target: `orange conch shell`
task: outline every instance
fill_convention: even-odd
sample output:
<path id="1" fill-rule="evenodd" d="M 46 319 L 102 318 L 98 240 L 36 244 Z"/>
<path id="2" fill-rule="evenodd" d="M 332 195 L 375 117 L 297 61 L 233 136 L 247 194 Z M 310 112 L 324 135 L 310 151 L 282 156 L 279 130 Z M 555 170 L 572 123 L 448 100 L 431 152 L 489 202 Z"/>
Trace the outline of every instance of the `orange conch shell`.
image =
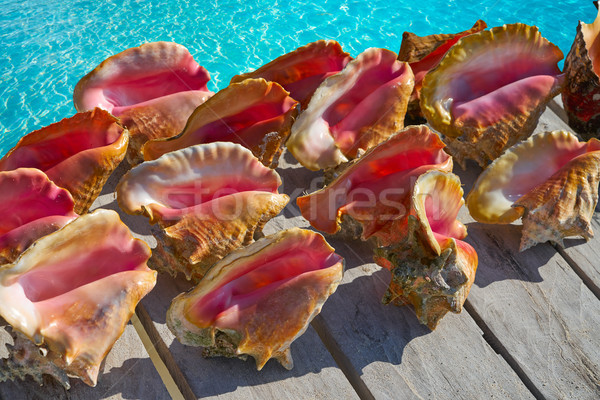
<path id="1" fill-rule="evenodd" d="M 0 171 L 8 171 L 23 167 L 36 168 L 44 172 L 57 186 L 67 189 L 75 200 L 75 212 L 82 215 L 86 212 L 100 193 L 108 177 L 124 158 L 129 138 L 127 130 L 122 127 L 115 118 L 106 111 L 97 108 L 92 111 L 75 114 L 74 116 L 27 134 L 0 161 Z"/>
<path id="2" fill-rule="evenodd" d="M 398 56 L 398 60 L 408 62 L 413 72 L 415 79 L 415 85 L 408 104 L 407 117 L 416 120 L 423 117 L 420 107 L 420 93 L 423 79 L 427 72 L 437 66 L 447 51 L 462 37 L 481 31 L 487 27 L 486 23 L 478 19 L 471 29 L 455 34 L 436 34 L 420 37 L 410 32 L 404 32 L 401 45 Z"/>
<path id="3" fill-rule="evenodd" d="M 563 238 L 570 236 L 581 236 L 587 239 L 593 236 L 590 223 L 598 198 L 598 185 L 600 174 L 600 141 L 594 138 L 582 143 L 571 133 L 564 131 L 553 131 L 535 135 L 511 148 L 495 161 L 481 174 L 467 198 L 467 204 L 472 217 L 479 222 L 507 224 L 523 217 L 523 228 L 520 250 L 522 251 L 534 245 L 548 240 L 561 243 Z"/>
<path id="4" fill-rule="evenodd" d="M 13 171 L 0 172 L 0 265 L 15 261 L 18 256 L 34 242 L 38 239 L 59 229 L 77 217 L 73 210 L 74 204 L 73 198 L 67 190 L 57 187 L 42 171 L 31 168 L 20 168 Z"/>
<path id="5" fill-rule="evenodd" d="M 482 166 L 493 160 L 509 147 L 532 134 L 548 102 L 561 91 L 564 81 L 557 64 L 564 57 L 560 49 L 542 37 L 537 28 L 518 23 L 498 27 L 463 37 L 448 51 L 438 66 L 425 76 L 421 93 L 421 109 L 431 126 L 444 135 L 448 150 L 464 168 L 466 158 L 473 159 Z"/>
<path id="6" fill-rule="evenodd" d="M 204 347 L 204 356 L 221 356 L 246 358 L 250 354 L 255 360 L 259 371 L 270 358 L 275 358 L 287 369 L 294 367 L 289 345 L 305 331 L 312 319 L 319 313 L 324 302 L 336 289 L 342 278 L 344 259 L 335 253 L 320 234 L 295 227 L 264 238 L 246 247 L 235 251 L 214 265 L 195 289 L 175 297 L 167 313 L 167 325 L 183 344 Z"/>
<path id="7" fill-rule="evenodd" d="M 63 228 L 40 239 L 15 261 L 0 268 L 0 314 L 13 328 L 32 341 L 29 346 L 31 357 L 23 359 L 21 351 L 5 363 L 14 376 L 32 375 L 41 382 L 41 373 L 50 373 L 69 388 L 68 376 L 78 377 L 91 386 L 95 386 L 101 362 L 121 335 L 137 304 L 156 284 L 156 272 L 145 266 L 151 251 L 143 241 L 133 238 L 129 230 L 120 220 L 116 212 L 109 210 L 98 210 L 74 220 Z M 4 379 L 11 378 L 10 374 L 0 374 Z"/>
<path id="8" fill-rule="evenodd" d="M 375 250 L 375 261 L 392 272 L 392 280 L 382 302 L 399 305 L 412 304 L 420 321 L 431 329 L 435 329 L 442 317 L 449 311 L 460 313 L 474 280 L 478 261 L 477 254 L 471 246 L 462 240 L 467 234 L 465 226 L 456 219 L 458 213 L 464 202 L 460 180 L 456 175 L 436 170 L 430 170 L 419 177 L 415 183 L 410 196 L 408 213 L 405 217 L 394 221 L 396 236 L 395 242 L 385 247 L 380 247 Z"/>
<path id="9" fill-rule="evenodd" d="M 593 23 L 587 24 L 580 21 L 575 39 L 570 51 L 566 57 L 564 69 L 566 76 L 566 84 L 562 96 L 564 108 L 567 113 L 569 125 L 585 138 L 596 137 L 600 135 L 600 78 L 600 12 Z"/>
<path id="10" fill-rule="evenodd" d="M 306 107 L 314 92 L 324 79 L 342 70 L 351 59 L 348 53 L 344 52 L 338 42 L 331 40 L 317 40 L 279 57 L 254 71 L 234 76 L 230 83 L 238 83 L 250 78 L 261 78 L 278 83 L 289 92 L 291 97 L 301 103 L 302 109 Z"/>
<path id="11" fill-rule="evenodd" d="M 276 167 L 280 155 L 296 114 L 297 102 L 276 82 L 268 82 L 262 79 L 248 79 L 239 83 L 235 83 L 220 91 L 196 109 L 190 117 L 184 130 L 178 135 L 168 139 L 150 141 L 143 146 L 142 151 L 145 160 L 154 160 L 166 153 L 198 144 L 216 142 L 227 142 L 238 143 L 249 149 L 265 166 Z"/>
<path id="12" fill-rule="evenodd" d="M 255 233 L 260 232 L 267 221 L 278 214 L 285 207 L 290 197 L 278 193 L 277 189 L 282 183 L 277 173 L 261 164 L 247 148 L 226 141 L 193 146 L 166 154 L 158 159 L 140 164 L 124 175 L 116 189 L 119 206 L 128 214 L 145 214 L 153 224 L 157 221 L 162 231 L 155 233 L 158 243 L 151 260 L 151 266 L 172 273 L 183 272 L 188 279 L 200 279 L 209 267 L 233 250 L 252 241 Z"/>
<path id="13" fill-rule="evenodd" d="M 133 165 L 143 161 L 140 151 L 143 144 L 152 139 L 172 137 L 181 132 L 194 109 L 208 99 L 213 93 L 208 90 L 206 85 L 210 78 L 208 72 L 196 62 L 184 46 L 171 42 L 153 42 L 125 50 L 108 58 L 79 81 L 75 87 L 73 98 L 75 108 L 81 112 L 98 107 L 106 110 L 120 118 L 122 124 L 128 128 L 131 137 L 127 153 L 127 161 Z"/>
<path id="14" fill-rule="evenodd" d="M 452 159 L 443 151 L 444 145 L 437 135 L 431 132 L 427 126 L 421 125 L 406 128 L 372 149 L 353 163 L 325 188 L 308 195 L 297 198 L 297 204 L 302 214 L 316 229 L 331 234 L 339 232 L 342 215 L 348 215 L 362 225 L 362 239 L 367 241 L 372 235 L 387 243 L 388 237 L 393 236 L 394 232 L 389 230 L 390 222 L 404 215 L 406 208 L 405 202 L 409 195 L 411 186 L 419 175 L 432 168 L 448 171 L 452 170 Z"/>

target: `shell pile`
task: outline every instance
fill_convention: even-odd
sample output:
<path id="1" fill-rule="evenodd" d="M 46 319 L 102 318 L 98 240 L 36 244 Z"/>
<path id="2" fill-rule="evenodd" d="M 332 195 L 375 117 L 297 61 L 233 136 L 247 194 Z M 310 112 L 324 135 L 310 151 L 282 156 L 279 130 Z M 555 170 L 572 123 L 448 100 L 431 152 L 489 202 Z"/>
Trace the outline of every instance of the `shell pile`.
<path id="1" fill-rule="evenodd" d="M 457 218 L 464 203 L 460 179 L 452 173 L 454 161 L 465 167 L 468 158 L 486 167 L 466 200 L 470 214 L 480 223 L 508 223 L 523 218 L 522 250 L 545 241 L 561 242 L 567 236 L 592 237 L 590 222 L 597 202 L 600 173 L 600 140 L 580 141 L 572 132 L 558 131 L 531 135 L 547 103 L 562 90 L 566 78 L 565 106 L 573 125 L 587 134 L 597 133 L 597 40 L 600 24 L 598 18 L 592 25 L 581 24 L 562 74 L 557 65 L 563 54 L 532 26 L 513 24 L 488 29 L 482 20 L 465 32 L 421 37 L 405 32 L 399 55 L 387 49 L 369 48 L 352 59 L 337 42 L 321 40 L 296 49 L 251 72 L 235 75 L 228 86 L 213 95 L 205 86 L 211 77 L 182 45 L 163 42 L 142 44 L 106 59 L 77 83 L 73 97 L 78 114 L 24 136 L 0 161 L 0 315 L 11 325 L 15 341 L 10 358 L 0 364 L 0 380 L 51 374 L 67 388 L 71 376 L 94 386 L 102 361 L 122 332 L 137 304 L 156 284 L 156 270 L 182 274 L 197 286 L 173 299 L 165 321 L 182 344 L 203 347 L 204 356 L 253 357 L 259 370 L 273 357 L 288 369 L 293 366 L 290 344 L 304 332 L 342 279 L 344 261 L 319 233 L 296 228 L 263 237 L 262 227 L 285 208 L 290 198 L 278 190 L 283 181 L 275 169 L 284 147 L 307 169 L 322 170 L 333 179 L 323 188 L 296 198 L 301 214 L 316 229 L 332 235 L 344 230 L 351 237 L 372 243 L 375 263 L 391 271 L 391 282 L 382 302 L 414 306 L 419 321 L 434 330 L 447 312 L 460 312 L 475 278 L 478 261 L 476 250 L 464 241 L 467 229 Z M 87 211 L 126 152 L 129 163 L 135 166 L 123 176 L 115 191 L 122 211 L 146 216 L 158 243 L 153 250 L 133 235 L 113 210 Z M 424 116 L 435 131 L 424 125 L 404 126 L 407 112 L 411 121 Z"/>

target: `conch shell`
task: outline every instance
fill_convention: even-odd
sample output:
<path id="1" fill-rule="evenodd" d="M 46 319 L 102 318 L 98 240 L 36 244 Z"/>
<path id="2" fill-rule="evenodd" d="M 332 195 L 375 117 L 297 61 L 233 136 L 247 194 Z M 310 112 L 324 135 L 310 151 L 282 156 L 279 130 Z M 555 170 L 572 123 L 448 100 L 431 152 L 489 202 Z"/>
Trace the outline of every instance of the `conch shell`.
<path id="1" fill-rule="evenodd" d="M 600 134 L 600 104 L 598 100 L 600 96 L 600 10 L 593 24 L 586 24 L 580 21 L 574 42 L 565 60 L 564 71 L 566 75 L 566 82 L 565 89 L 562 94 L 563 104 L 568 117 L 569 125 L 585 138 L 596 137 Z"/>
<path id="2" fill-rule="evenodd" d="M 548 240 L 561 243 L 563 238 L 570 236 L 581 236 L 587 239 L 593 236 L 590 223 L 598 198 L 598 186 L 600 170 L 600 141 L 593 138 L 586 143 L 579 142 L 573 134 L 565 131 L 554 131 L 534 135 L 527 140 L 514 146 L 497 159 L 481 174 L 467 198 L 467 205 L 473 218 L 479 222 L 507 224 L 523 217 L 523 228 L 520 250 L 522 251 L 534 245 Z"/>
<path id="3" fill-rule="evenodd" d="M 238 83 L 251 78 L 261 78 L 278 83 L 289 92 L 291 97 L 298 101 L 304 110 L 314 92 L 326 78 L 342 70 L 351 59 L 348 53 L 344 52 L 338 42 L 331 40 L 317 40 L 279 57 L 254 71 L 234 76 L 230 83 Z"/>
<path id="4" fill-rule="evenodd" d="M 100 193 L 108 177 L 124 158 L 128 143 L 128 132 L 119 124 L 117 119 L 104 110 L 97 108 L 91 111 L 76 114 L 72 117 L 27 134 L 0 161 L 0 171 L 8 171 L 20 168 L 36 168 L 44 172 L 57 186 L 67 189 L 76 201 L 74 209 L 77 214 L 85 214 Z"/>
<path id="5" fill-rule="evenodd" d="M 143 161 L 140 151 L 142 145 L 149 140 L 174 136 L 181 132 L 194 109 L 208 99 L 213 93 L 208 90 L 206 85 L 210 78 L 209 73 L 195 61 L 185 46 L 170 42 L 154 42 L 131 48 L 110 57 L 104 61 L 79 81 L 75 87 L 73 98 L 75 108 L 80 112 L 99 107 L 120 118 L 122 124 L 128 128 L 131 137 L 127 154 L 127 159 L 131 166 Z"/>
<path id="6" fill-rule="evenodd" d="M 408 64 L 396 60 L 397 56 L 394 52 L 383 49 L 372 48 L 363 52 L 354 60 L 348 63 L 341 72 L 326 79 L 315 92 L 307 108 L 293 125 L 287 148 L 302 165 L 309 169 L 315 170 L 332 168 L 358 156 L 365 151 L 383 141 L 403 127 L 408 100 L 414 85 L 414 77 Z"/>
<path id="7" fill-rule="evenodd" d="M 411 186 L 419 175 L 430 169 L 452 171 L 452 158 L 443 151 L 445 146 L 436 134 L 431 132 L 427 126 L 421 125 L 406 128 L 372 149 L 354 162 L 326 187 L 311 194 L 297 198 L 297 204 L 302 214 L 315 229 L 331 234 L 339 232 L 342 215 L 348 215 L 362 226 L 362 239 L 366 240 L 374 235 L 387 244 L 390 240 L 385 238 L 395 235 L 388 228 L 395 219 L 405 216 L 406 210 L 406 200 L 410 193 Z"/>
<path id="8" fill-rule="evenodd" d="M 425 76 L 421 93 L 421 109 L 431 126 L 444 135 L 448 150 L 464 169 L 466 157 L 472 159 L 483 166 L 498 157 L 503 151 L 517 142 L 530 136 L 549 101 L 561 91 L 564 81 L 557 64 L 564 57 L 560 49 L 543 38 L 536 27 L 517 23 L 494 28 L 464 37 L 451 47 L 437 67 Z"/>
<path id="9" fill-rule="evenodd" d="M 488 27 L 483 20 L 477 20 L 471 29 L 455 34 L 436 34 L 420 37 L 410 32 L 404 32 L 401 45 L 398 56 L 398 60 L 408 62 L 414 75 L 415 81 L 415 85 L 408 104 L 407 117 L 413 120 L 417 120 L 423 117 L 420 107 L 420 93 L 423 79 L 427 72 L 437 66 L 447 51 L 461 38 L 468 35 L 479 32 Z"/>
<path id="10" fill-rule="evenodd" d="M 73 198 L 67 190 L 57 187 L 42 171 L 31 168 L 20 168 L 13 171 L 0 172 L 0 203 L 2 207 L 0 211 L 0 265 L 15 261 L 18 256 L 34 242 L 38 239 L 59 229 L 77 217 L 73 210 L 74 204 Z"/>
<path id="11" fill-rule="evenodd" d="M 462 240 L 467 234 L 465 225 L 456 220 L 458 213 L 464 202 L 460 180 L 456 175 L 436 170 L 431 170 L 418 177 L 410 194 L 409 211 L 405 217 L 393 222 L 398 236 L 396 243 L 375 249 L 375 261 L 392 272 L 392 280 L 383 300 L 384 303 L 393 303 L 397 305 L 413 304 L 419 321 L 433 330 L 445 314 L 450 311 L 460 313 L 474 280 L 478 261 L 477 253 L 471 246 Z"/>
<path id="12" fill-rule="evenodd" d="M 240 83 L 235 83 L 220 91 L 196 109 L 190 117 L 184 130 L 178 135 L 168 139 L 150 141 L 143 146 L 142 151 L 145 160 L 154 160 L 166 153 L 194 145 L 219 141 L 238 143 L 250 149 L 253 153 L 265 166 L 277 167 L 278 159 L 297 112 L 296 107 L 297 103 L 278 83 L 268 82 L 262 79 L 248 79 Z"/>
<path id="13" fill-rule="evenodd" d="M 220 356 L 245 358 L 249 355 L 255 359 L 259 371 L 270 358 L 276 358 L 286 369 L 292 369 L 293 363 L 290 348 L 291 343 L 304 332 L 312 319 L 319 313 L 324 302 L 336 289 L 342 277 L 344 259 L 335 253 L 320 234 L 296 227 L 261 239 L 245 248 L 236 250 L 213 266 L 195 289 L 175 297 L 167 313 L 167 325 L 183 344 L 204 347 L 204 356 Z"/>
<path id="14" fill-rule="evenodd" d="M 116 189 L 119 206 L 128 214 L 143 214 L 149 217 L 152 224 L 158 222 L 161 231 L 155 234 L 158 243 L 151 260 L 151 266 L 174 274 L 178 271 L 184 273 L 188 280 L 201 278 L 209 267 L 233 250 L 252 242 L 254 234 L 260 232 L 265 223 L 280 212 L 289 200 L 289 196 L 276 192 L 282 181 L 276 172 L 262 165 L 249 150 L 237 144 L 221 142 L 193 146 L 166 154 L 157 160 L 140 164 L 124 175 Z"/>
<path id="15" fill-rule="evenodd" d="M 17 347 L 20 351 L 13 355 L 12 359 L 4 360 L 4 368 L 10 369 L 8 376 L 0 372 L 3 379 L 30 374 L 41 383 L 41 373 L 51 374 L 68 388 L 69 384 L 68 376 L 78 377 L 90 386 L 95 386 L 101 362 L 122 333 L 140 299 L 152 289 L 156 282 L 156 272 L 147 268 L 146 263 L 150 255 L 150 249 L 143 241 L 133 238 L 129 230 L 120 220 L 116 212 L 108 210 L 98 210 L 74 220 L 63 228 L 40 239 L 15 261 L 0 268 L 0 314 L 12 327 L 30 340 L 28 347 L 21 342 Z M 23 348 L 28 349 L 29 358 L 23 358 Z"/>

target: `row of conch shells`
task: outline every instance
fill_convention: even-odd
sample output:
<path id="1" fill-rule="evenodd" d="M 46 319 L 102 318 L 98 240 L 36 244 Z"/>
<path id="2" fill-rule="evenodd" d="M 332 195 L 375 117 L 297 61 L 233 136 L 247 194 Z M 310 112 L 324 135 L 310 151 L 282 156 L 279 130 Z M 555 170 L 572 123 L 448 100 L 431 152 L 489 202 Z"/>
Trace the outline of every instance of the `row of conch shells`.
<path id="1" fill-rule="evenodd" d="M 594 138 L 582 143 L 571 133 L 564 131 L 553 131 L 535 135 L 511 148 L 498 158 L 481 174 L 467 198 L 467 203 L 470 213 L 479 222 L 505 224 L 513 222 L 522 217 L 523 227 L 520 249 L 524 250 L 538 243 L 549 241 L 562 243 L 563 238 L 571 236 L 581 236 L 587 239 L 593 236 L 590 223 L 598 198 L 598 185 L 600 174 L 600 141 Z"/>
<path id="2" fill-rule="evenodd" d="M 408 100 L 414 85 L 414 77 L 408 64 L 398 61 L 396 53 L 383 49 L 372 48 L 363 52 L 354 60 L 349 62 L 342 71 L 329 77 L 317 88 L 308 105 L 293 125 L 287 148 L 302 165 L 313 170 L 332 168 L 353 158 L 386 139 L 392 134 L 403 127 Z"/>
<path id="3" fill-rule="evenodd" d="M 407 112 L 407 118 L 416 121 L 423 117 L 420 107 L 420 94 L 424 76 L 432 69 L 436 67 L 449 49 L 462 37 L 481 31 L 487 27 L 486 23 L 478 19 L 471 29 L 455 34 L 436 34 L 420 37 L 410 32 L 404 32 L 400 49 L 398 55 L 398 60 L 409 63 L 415 79 L 414 88 L 409 100 Z"/>
<path id="4" fill-rule="evenodd" d="M 225 142 L 217 142 L 192 146 L 165 154 L 156 160 L 140 164 L 124 175 L 117 187 L 117 198 L 121 209 L 130 214 L 143 214 L 149 217 L 151 223 L 158 223 L 160 231 L 155 233 L 158 243 L 151 261 L 152 267 L 172 273 L 181 272 L 189 279 L 199 280 L 211 265 L 235 249 L 252 242 L 254 235 L 259 233 L 266 222 L 280 212 L 290 199 L 287 195 L 278 193 L 277 189 L 281 184 L 281 179 L 275 171 L 262 165 L 249 150 L 237 144 Z"/>
<path id="5" fill-rule="evenodd" d="M 585 138 L 598 137 L 600 133 L 600 104 L 598 100 L 600 95 L 600 12 L 593 23 L 587 24 L 580 21 L 574 42 L 565 60 L 564 70 L 566 75 L 566 84 L 562 95 L 563 105 L 568 117 L 569 125 Z"/>
<path id="6" fill-rule="evenodd" d="M 35 168 L 44 172 L 52 182 L 70 192 L 75 202 L 74 209 L 77 214 L 85 214 L 100 193 L 108 177 L 124 158 L 129 138 L 128 131 L 119 124 L 117 119 L 104 110 L 97 109 L 79 114 L 25 135 L 0 161 L 0 171 L 9 171 L 21 168 Z"/>
<path id="7" fill-rule="evenodd" d="M 276 167 L 284 143 L 288 136 L 297 111 L 296 108 L 297 102 L 277 83 L 261 79 L 248 79 L 239 83 L 235 83 L 220 91 L 197 108 L 190 117 L 184 130 L 174 137 L 149 141 L 143 146 L 141 151 L 145 160 L 154 160 L 166 153 L 198 144 L 214 142 L 227 142 L 238 143 L 249 149 L 265 166 Z"/>
<path id="8" fill-rule="evenodd" d="M 531 135 L 547 103 L 561 91 L 565 78 L 556 64 L 564 57 L 560 49 L 543 38 L 536 27 L 518 23 L 498 27 L 463 37 L 448 51 L 437 67 L 424 76 L 421 92 L 421 110 L 432 127 L 443 134 L 449 151 L 458 163 L 465 167 L 465 159 L 473 159 L 483 167 L 496 158 L 507 148 Z"/>
<path id="9" fill-rule="evenodd" d="M 336 254 L 320 234 L 297 228 L 292 228 L 261 239 L 246 247 L 233 252 L 214 265 L 195 288 L 176 297 L 167 312 L 167 325 L 183 344 L 204 347 L 204 356 L 253 357 L 259 371 L 270 358 L 276 358 L 286 369 L 292 369 L 293 363 L 289 345 L 306 330 L 311 320 L 319 313 L 324 302 L 336 289 L 342 277 L 343 267 L 343 258 Z"/>
<path id="10" fill-rule="evenodd" d="M 152 139 L 171 137 L 181 132 L 192 112 L 212 95 L 206 85 L 210 78 L 208 72 L 196 62 L 184 46 L 169 42 L 155 42 L 128 49 L 107 59 L 81 79 L 76 85 L 73 96 L 75 108 L 81 112 L 99 107 L 120 118 L 122 124 L 128 128 L 131 136 L 127 157 L 129 163 L 133 165 L 143 161 L 140 151 L 143 144 Z"/>
<path id="11" fill-rule="evenodd" d="M 69 389 L 69 376 L 78 377 L 90 386 L 95 386 L 101 362 L 122 333 L 140 299 L 152 289 L 156 282 L 156 272 L 145 266 L 151 251 L 143 241 L 133 238 L 128 228 L 121 221 L 115 211 L 99 210 L 77 218 L 60 229 L 39 239 L 13 262 L 0 267 L 0 314 L 17 333 L 11 358 L 1 361 L 0 380 L 31 375 L 41 384 L 43 374 L 52 375 Z"/>
<path id="12" fill-rule="evenodd" d="M 477 263 L 477 256 L 473 248 L 462 240 L 466 235 L 466 229 L 456 218 L 463 201 L 459 177 L 449 173 L 453 165 L 451 157 L 444 151 L 444 145 L 438 136 L 424 125 L 405 128 L 369 151 L 349 165 L 339 176 L 323 189 L 296 200 L 302 214 L 315 228 L 331 234 L 340 230 L 346 216 L 361 226 L 361 239 L 375 238 L 375 261 L 392 272 L 392 281 L 383 302 L 400 305 L 410 303 L 414 305 L 419 320 L 433 329 L 448 311 L 460 312 L 474 279 Z"/>

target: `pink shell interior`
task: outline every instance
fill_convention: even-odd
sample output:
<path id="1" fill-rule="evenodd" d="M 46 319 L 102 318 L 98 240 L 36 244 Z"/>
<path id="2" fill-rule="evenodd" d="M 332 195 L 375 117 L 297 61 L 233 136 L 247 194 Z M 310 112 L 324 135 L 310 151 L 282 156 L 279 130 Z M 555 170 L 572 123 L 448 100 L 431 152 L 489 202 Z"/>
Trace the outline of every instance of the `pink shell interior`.
<path id="1" fill-rule="evenodd" d="M 422 125 L 397 134 L 362 157 L 329 186 L 322 190 L 313 194 L 298 198 L 298 204 L 304 217 L 308 219 L 315 228 L 328 233 L 334 233 L 339 229 L 336 220 L 338 214 L 345 213 L 363 222 L 363 237 L 366 239 L 388 221 L 379 219 L 379 214 L 394 213 L 394 218 L 403 216 L 396 214 L 406 212 L 403 203 L 410 190 L 411 185 L 418 176 L 431 168 L 451 169 L 452 163 L 450 156 L 443 151 L 444 146 L 437 136 Z"/>
<path id="2" fill-rule="evenodd" d="M 600 76 L 600 62 L 599 58 L 600 52 L 600 18 L 597 17 L 593 23 L 589 24 L 581 24 L 581 32 L 582 32 L 588 54 L 593 66 L 594 71 L 596 75 Z M 598 15 L 600 16 L 600 10 Z"/>
<path id="3" fill-rule="evenodd" d="M 262 299 L 284 285 L 291 285 L 294 281 L 307 276 L 316 271 L 327 269 L 341 262 L 342 258 L 336 254 L 327 246 L 319 235 L 314 234 L 293 242 L 289 240 L 280 242 L 276 245 L 263 256 L 251 258 L 239 268 L 229 270 L 220 278 L 220 282 L 210 292 L 198 299 L 189 310 L 189 318 L 206 326 L 213 324 L 221 328 L 235 328 L 246 312 Z"/>
<path id="4" fill-rule="evenodd" d="M 35 169 L 24 168 L 13 171 L 0 173 L 0 248 L 22 244 L 26 246 L 34 240 L 38 239 L 37 234 L 42 232 L 47 233 L 46 227 L 53 226 L 58 229 L 77 217 L 73 210 L 74 204 L 73 199 L 68 191 L 53 184 L 43 172 Z"/>
<path id="5" fill-rule="evenodd" d="M 323 112 L 323 118 L 328 125 L 337 146 L 345 153 L 349 152 L 358 140 L 362 128 L 372 125 L 381 117 L 379 107 L 391 94 L 396 86 L 406 79 L 407 74 L 411 73 L 410 69 L 407 64 L 396 60 L 394 53 L 378 49 L 378 53 L 370 55 L 373 59 L 352 86 L 340 97 Z M 359 61 L 359 57 L 355 62 Z"/>

